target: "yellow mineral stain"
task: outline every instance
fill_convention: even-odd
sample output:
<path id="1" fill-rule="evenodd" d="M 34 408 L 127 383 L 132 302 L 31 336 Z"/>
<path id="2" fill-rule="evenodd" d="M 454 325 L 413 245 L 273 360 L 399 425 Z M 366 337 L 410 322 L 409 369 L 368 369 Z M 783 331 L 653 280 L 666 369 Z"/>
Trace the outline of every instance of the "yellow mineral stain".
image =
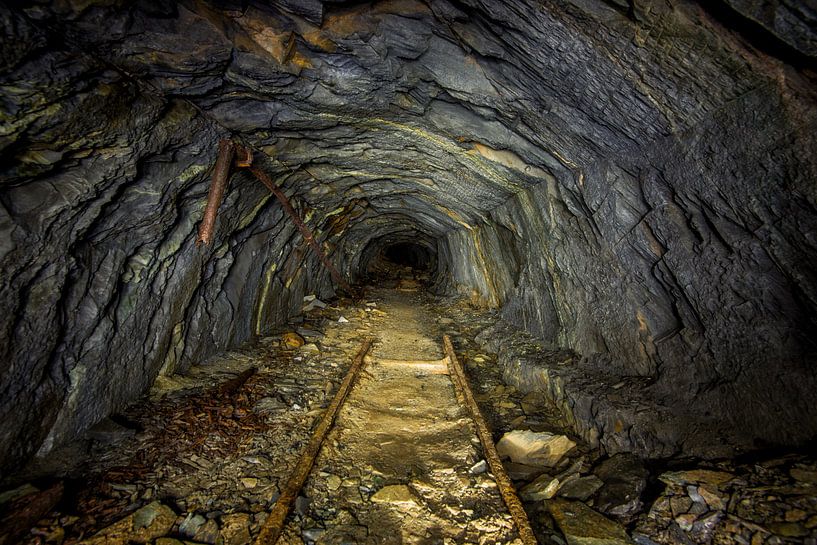
<path id="1" fill-rule="evenodd" d="M 272 194 L 270 192 L 263 197 L 259 201 L 249 213 L 241 218 L 238 229 L 243 229 L 249 225 L 255 218 L 262 207 L 272 198 Z"/>
<path id="2" fill-rule="evenodd" d="M 386 0 L 375 3 L 374 6 L 366 5 L 349 9 L 339 13 L 328 14 L 324 19 L 321 29 L 338 37 L 347 37 L 357 32 L 375 30 L 380 16 L 386 14 L 411 15 L 424 14 L 431 14 L 430 9 L 424 3 L 417 0 Z"/>
<path id="3" fill-rule="evenodd" d="M 274 58 L 280 64 L 285 64 L 291 55 L 294 45 L 294 36 L 292 32 L 286 32 L 276 33 L 272 28 L 264 28 L 259 31 L 251 31 L 251 36 L 254 41 Z"/>
<path id="4" fill-rule="evenodd" d="M 323 113 L 319 116 L 326 119 L 339 120 L 352 125 L 367 127 L 373 130 L 381 130 L 385 128 L 394 129 L 425 140 L 435 145 L 444 151 L 459 158 L 470 168 L 504 189 L 514 193 L 522 190 L 523 186 L 514 182 L 495 169 L 491 163 L 480 156 L 470 153 L 449 139 L 440 136 L 418 127 L 380 118 L 350 118 L 328 113 Z"/>
<path id="5" fill-rule="evenodd" d="M 436 208 L 442 212 L 447 216 L 467 230 L 472 232 L 473 227 L 469 224 L 456 212 L 450 209 L 439 204 L 434 203 L 435 208 Z"/>
<path id="6" fill-rule="evenodd" d="M 470 231 L 479 262 L 483 270 L 486 285 L 489 291 L 489 296 L 486 304 L 490 307 L 498 307 L 500 303 L 500 298 L 494 281 L 493 276 L 490 272 L 483 248 L 481 243 L 480 230 L 475 229 Z"/>
<path id="7" fill-rule="evenodd" d="M 648 333 L 648 326 L 645 318 L 640 309 L 636 313 L 637 320 L 639 324 L 639 333 Z"/>
<path id="8" fill-rule="evenodd" d="M 325 17 L 322 27 L 323 30 L 332 34 L 337 37 L 348 37 L 355 33 L 373 27 L 372 22 L 367 11 L 370 7 L 359 7 L 342 13 L 330 14 Z"/>
<path id="9" fill-rule="evenodd" d="M 332 52 L 336 51 L 337 47 L 336 43 L 326 36 L 326 35 L 322 30 L 315 28 L 305 31 L 300 34 L 306 43 L 310 44 L 312 46 L 325 52 Z"/>
<path id="10" fill-rule="evenodd" d="M 305 69 L 314 68 L 310 58 L 304 55 L 300 51 L 295 51 L 292 55 L 289 61 L 290 65 L 294 66 L 300 69 Z"/>
<path id="11" fill-rule="evenodd" d="M 273 260 L 265 272 L 264 283 L 258 302 L 256 310 L 256 325 L 255 329 L 256 335 L 261 335 L 262 329 L 262 323 L 263 311 L 266 305 L 266 302 L 273 275 L 277 268 L 277 263 Z"/>
<path id="12" fill-rule="evenodd" d="M 526 162 L 517 154 L 509 150 L 498 150 L 482 143 L 475 142 L 472 149 L 466 152 L 472 155 L 478 155 L 492 161 L 514 170 L 522 172 L 530 176 L 549 179 L 553 178 L 550 174 L 538 167 L 531 165 Z"/>

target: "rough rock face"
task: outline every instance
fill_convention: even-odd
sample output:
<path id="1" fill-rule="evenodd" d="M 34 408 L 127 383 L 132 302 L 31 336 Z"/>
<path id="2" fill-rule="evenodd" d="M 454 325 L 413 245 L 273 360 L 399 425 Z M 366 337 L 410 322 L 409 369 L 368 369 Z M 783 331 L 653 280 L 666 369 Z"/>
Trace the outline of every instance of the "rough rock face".
<path id="1" fill-rule="evenodd" d="M 6 13 L 6 68 L 2 80 L 4 107 L 2 186 L 0 197 L 1 330 L 0 467 L 7 467 L 73 436 L 142 393 L 159 374 L 182 370 L 192 361 L 241 342 L 273 323 L 299 311 L 304 291 L 332 292 L 325 274 L 293 238 L 296 231 L 265 191 L 249 180 L 235 177 L 220 217 L 217 240 L 211 248 L 194 247 L 196 225 L 201 216 L 217 139 L 226 132 L 183 102 L 145 93 L 132 81 L 82 52 L 48 48 L 48 38 L 20 17 Z"/>
<path id="2" fill-rule="evenodd" d="M 795 50 L 806 55 L 812 59 L 817 57 L 817 6 L 812 2 L 800 2 L 789 0 L 776 1 L 738 0 L 724 0 L 724 3 L 746 18 L 762 27 L 778 39 L 790 46 Z"/>
<path id="3" fill-rule="evenodd" d="M 3 8 L 0 221 L 1 363 L 0 467 L 12 467 L 33 453 L 69 438 L 145 390 L 155 377 L 246 340 L 297 312 L 303 293 L 332 294 L 329 279 L 267 190 L 243 174 L 233 176 L 217 221 L 217 238 L 212 247 L 194 247 L 217 140 L 230 134 L 268 156 L 263 166 L 286 189 L 339 268 L 352 279 L 362 279 L 370 262 L 394 244 L 415 241 L 435 257 L 438 290 L 465 292 L 476 302 L 503 308 L 503 315 L 554 348 L 571 348 L 609 375 L 647 377 L 650 397 L 668 409 L 692 404 L 698 418 L 730 418 L 747 439 L 796 443 L 817 434 L 814 403 L 815 251 L 817 157 L 814 73 L 761 53 L 695 3 L 508 0 L 313 2 L 138 2 L 122 8 L 110 2 L 59 3 Z M 754 2 L 728 2 L 809 59 L 813 58 L 813 12 L 789 0 L 759 14 Z"/>

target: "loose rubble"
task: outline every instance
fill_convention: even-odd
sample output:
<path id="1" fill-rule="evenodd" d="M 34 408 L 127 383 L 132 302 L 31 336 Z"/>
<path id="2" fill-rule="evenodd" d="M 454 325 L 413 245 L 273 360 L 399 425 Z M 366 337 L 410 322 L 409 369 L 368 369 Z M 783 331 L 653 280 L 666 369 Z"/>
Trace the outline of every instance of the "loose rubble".
<path id="1" fill-rule="evenodd" d="M 416 339 L 414 353 L 437 349 L 435 335 L 451 335 L 481 408 L 494 433 L 508 473 L 514 481 L 540 543 L 551 545 L 752 545 L 817 544 L 817 458 L 804 453 L 758 455 L 753 459 L 710 461 L 688 459 L 643 460 L 630 453 L 609 454 L 577 435 L 545 394 L 506 384 L 497 357 L 479 334 L 498 320 L 496 316 L 456 299 L 430 299 L 400 281 L 393 292 L 372 293 L 359 305 L 344 300 L 322 306 L 308 299 L 311 310 L 282 331 L 192 369 L 188 376 L 161 377 L 146 399 L 96 426 L 84 440 L 51 458 L 38 461 L 0 491 L 0 544 L 152 543 L 156 545 L 250 543 L 259 530 L 312 427 L 336 389 L 363 335 L 380 335 L 380 326 L 392 319 L 386 293 L 396 293 L 438 318 L 425 324 L 430 339 Z M 310 544 L 398 542 L 445 543 L 514 542 L 514 530 L 501 504 L 483 498 L 500 498 L 475 436 L 465 442 L 467 449 L 429 467 L 408 463 L 405 443 L 385 438 L 378 445 L 381 467 L 354 465 L 355 435 L 338 427 L 297 502 L 285 534 L 288 543 Z M 411 378 L 429 386 L 448 377 L 421 373 Z M 461 414 L 440 408 L 439 423 L 460 422 Z M 31 519 L 22 530 L 12 528 L 8 520 L 22 520 L 26 512 Z M 392 340 L 410 342 L 398 330 Z M 365 380 L 370 381 L 381 371 L 370 369 Z M 419 530 L 432 518 L 436 524 L 427 531 Z M 397 434 L 399 421 L 390 424 Z"/>

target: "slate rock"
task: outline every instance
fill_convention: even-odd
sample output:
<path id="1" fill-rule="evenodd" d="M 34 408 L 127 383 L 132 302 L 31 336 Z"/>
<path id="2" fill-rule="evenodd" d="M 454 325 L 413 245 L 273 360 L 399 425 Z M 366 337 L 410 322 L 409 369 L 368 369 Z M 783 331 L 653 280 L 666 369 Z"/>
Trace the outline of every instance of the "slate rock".
<path id="1" fill-rule="evenodd" d="M 211 519 L 205 522 L 205 524 L 201 526 L 193 537 L 195 541 L 212 545 L 216 544 L 219 537 L 219 528 L 218 524 L 215 520 Z"/>
<path id="2" fill-rule="evenodd" d="M 649 474 L 641 459 L 634 455 L 627 453 L 621 453 L 613 456 L 599 464 L 592 472 L 605 483 L 599 490 L 596 497 L 596 506 L 602 513 L 620 517 L 627 517 L 640 512 L 643 506 L 641 499 L 642 494 L 646 487 Z"/>
<path id="3" fill-rule="evenodd" d="M 199 514 L 193 513 L 189 513 L 179 525 L 179 533 L 185 537 L 192 538 L 197 534 L 199 530 L 207 521 L 205 517 Z"/>
<path id="4" fill-rule="evenodd" d="M 110 444 L 132 437 L 136 434 L 136 430 L 121 425 L 109 418 L 106 418 L 93 426 L 88 432 L 88 436 L 93 439 L 102 443 Z"/>
<path id="5" fill-rule="evenodd" d="M 522 488 L 519 492 L 520 497 L 526 501 L 538 501 L 550 499 L 555 496 L 561 485 L 560 480 L 544 473 L 532 482 Z"/>
<path id="6" fill-rule="evenodd" d="M 812 360 L 816 310 L 814 177 L 817 122 L 808 73 L 814 51 L 814 18 L 795 1 L 726 0 L 714 3 L 595 1 L 542 4 L 526 0 L 414 3 L 323 2 L 315 0 L 243 5 L 205 0 L 180 7 L 110 2 L 5 3 L 2 75 L 4 117 L 0 246 L 0 330 L 1 392 L 0 468 L 12 468 L 71 441 L 107 414 L 145 393 L 158 375 L 185 371 L 192 363 L 251 340 L 300 313 L 306 293 L 329 300 L 334 283 L 269 194 L 242 174 L 234 175 L 219 211 L 213 245 L 194 246 L 219 138 L 234 134 L 259 150 L 258 160 L 277 178 L 345 275 L 363 278 L 372 256 L 397 239 L 429 247 L 440 265 L 434 291 L 466 294 L 474 304 L 491 307 L 540 346 L 519 358 L 507 350 L 497 363 L 508 377 L 564 410 L 566 424 L 593 446 L 657 457 L 681 452 L 711 458 L 752 447 L 756 438 L 775 444 L 801 444 L 817 435 L 816 376 Z M 569 346 L 582 356 L 541 365 L 553 345 Z M 741 17 L 710 17 L 727 3 L 757 28 L 748 32 Z M 350 185 L 350 171 L 376 181 Z"/>
<path id="7" fill-rule="evenodd" d="M 588 475 L 565 483 L 558 491 L 558 496 L 572 500 L 586 501 L 596 493 L 605 483 L 595 475 Z"/>
<path id="8" fill-rule="evenodd" d="M 607 518 L 580 502 L 572 502 L 555 498 L 546 502 L 547 508 L 560 530 L 564 535 L 569 545 L 632 545 L 632 541 L 624 528 L 619 524 Z"/>
<path id="9" fill-rule="evenodd" d="M 250 531 L 251 515 L 244 513 L 235 513 L 221 516 L 221 521 L 220 538 L 224 545 L 243 545 L 251 542 L 251 538 Z"/>

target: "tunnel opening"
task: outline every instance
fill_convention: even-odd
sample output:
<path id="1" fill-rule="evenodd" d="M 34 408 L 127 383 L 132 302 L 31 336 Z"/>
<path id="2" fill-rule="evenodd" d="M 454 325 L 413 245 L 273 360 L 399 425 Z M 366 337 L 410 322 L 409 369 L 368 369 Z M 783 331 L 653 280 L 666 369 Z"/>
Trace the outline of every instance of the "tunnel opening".
<path id="1" fill-rule="evenodd" d="M 427 248 L 413 243 L 399 243 L 387 247 L 383 250 L 382 255 L 383 260 L 392 264 L 412 269 L 418 272 L 426 272 L 430 269 L 431 259 L 430 253 Z"/>
<path id="2" fill-rule="evenodd" d="M 380 287 L 394 287 L 407 286 L 428 288 L 435 280 L 437 271 L 437 249 L 428 242 L 423 242 L 403 240 L 382 240 L 373 242 L 368 252 L 364 252 L 365 266 L 365 273 L 364 282 L 369 285 Z"/>

